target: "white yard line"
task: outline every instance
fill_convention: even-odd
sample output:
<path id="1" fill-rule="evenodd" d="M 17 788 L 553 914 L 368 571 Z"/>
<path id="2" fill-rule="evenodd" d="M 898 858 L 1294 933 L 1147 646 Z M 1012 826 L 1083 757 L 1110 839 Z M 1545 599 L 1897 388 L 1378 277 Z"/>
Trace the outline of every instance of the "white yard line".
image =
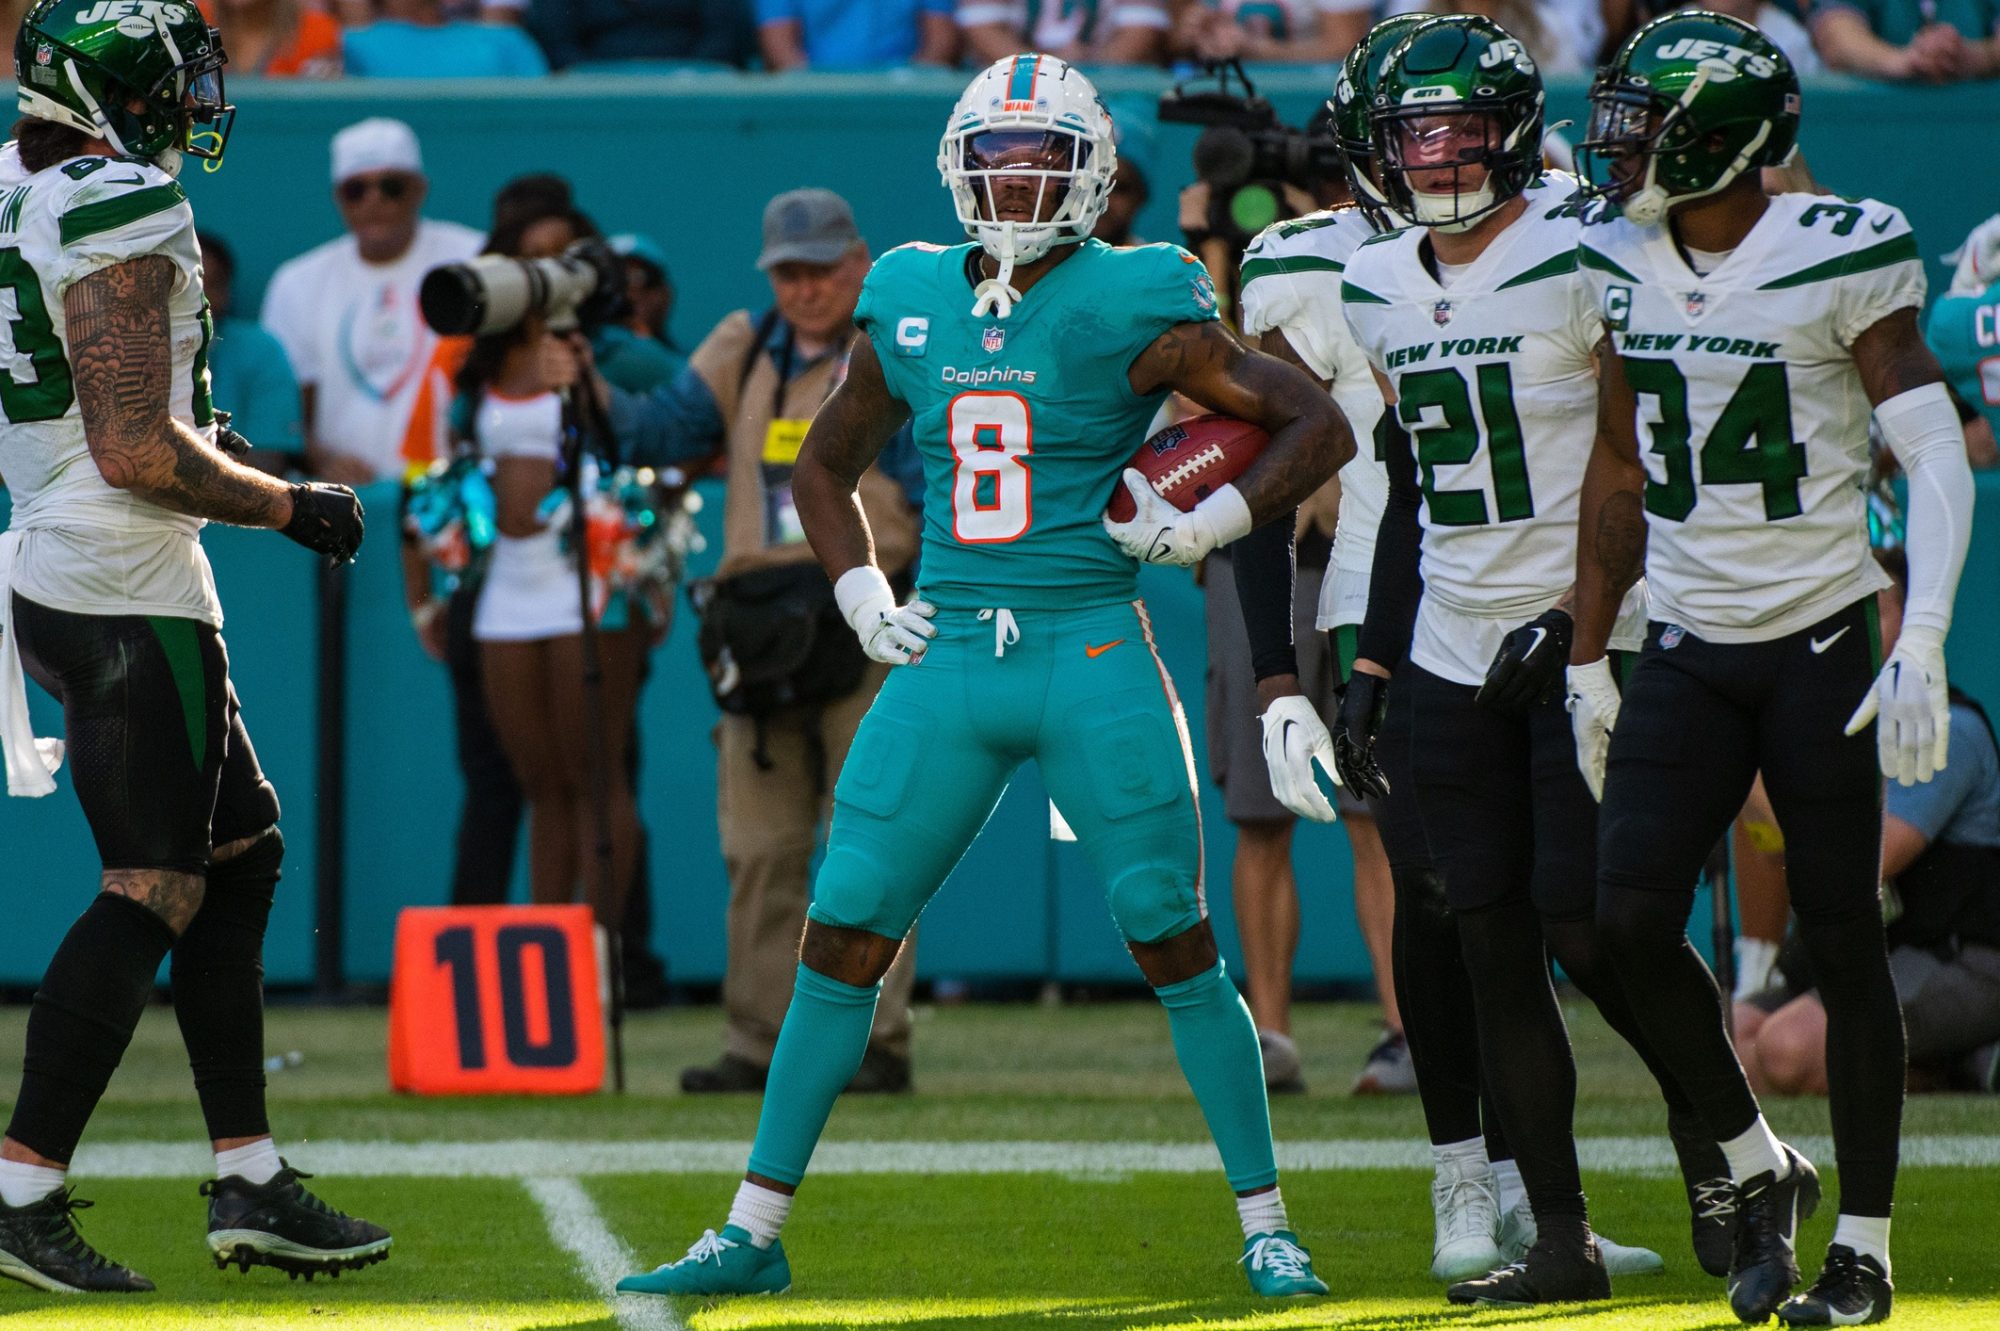
<path id="1" fill-rule="evenodd" d="M 745 1166 L 748 1144 L 728 1141 L 646 1140 L 623 1142 L 530 1139 L 482 1142 L 403 1142 L 332 1140 L 280 1143 L 291 1159 L 319 1174 L 340 1177 L 473 1177 L 570 1180 L 582 1176 L 638 1174 L 737 1174 Z M 1061 1141 L 835 1141 L 820 1144 L 812 1163 L 813 1174 L 1056 1174 L 1207 1173 L 1220 1168 L 1214 1148 L 1208 1143 L 1168 1144 Z M 212 1155 L 197 1143 L 116 1142 L 83 1145 L 73 1163 L 77 1178 L 201 1178 L 212 1172 Z M 1430 1169 L 1429 1147 L 1421 1141 L 1402 1139 L 1331 1139 L 1280 1142 L 1277 1159 L 1284 1168 L 1322 1170 Z M 1629 1176 L 1664 1177 L 1677 1173 L 1670 1145 L 1660 1137 L 1589 1137 L 1579 1140 L 1581 1162 L 1586 1170 Z M 1911 1166 L 2000 1167 L 2000 1135 L 1913 1135 L 1902 1139 L 1901 1163 Z M 1822 1135 L 1793 1138 L 1793 1144 L 1822 1165 L 1833 1163 L 1832 1141 Z"/>
<path id="2" fill-rule="evenodd" d="M 628 1331 L 682 1331 L 682 1326 L 665 1299 L 619 1295 L 614 1292 L 617 1279 L 638 1269 L 638 1260 L 632 1250 L 610 1230 L 591 1198 L 574 1177 L 532 1177 L 523 1179 L 524 1186 L 539 1207 L 552 1238 L 571 1255 L 594 1290 L 611 1304 L 617 1323 Z"/>

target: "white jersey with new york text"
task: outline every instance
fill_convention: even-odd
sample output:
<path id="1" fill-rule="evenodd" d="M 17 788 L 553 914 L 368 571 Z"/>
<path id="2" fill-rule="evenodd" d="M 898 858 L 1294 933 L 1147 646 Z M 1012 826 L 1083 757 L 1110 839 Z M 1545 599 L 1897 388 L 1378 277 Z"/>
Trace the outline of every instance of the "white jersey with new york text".
<path id="1" fill-rule="evenodd" d="M 1479 684 L 1506 633 L 1552 607 L 1573 582 L 1580 483 L 1595 439 L 1597 381 L 1592 357 L 1603 328 L 1576 269 L 1577 213 L 1573 177 L 1551 172 L 1525 193 L 1527 208 L 1445 287 L 1423 257 L 1427 232 L 1417 227 L 1371 240 L 1354 253 L 1344 274 L 1343 309 L 1356 341 L 1394 391 L 1396 417 L 1411 439 L 1423 496 L 1422 597 L 1410 657 L 1427 671 L 1461 684 Z M 1644 589 L 1634 588 L 1613 645 L 1635 647 L 1643 633 Z"/>
<path id="2" fill-rule="evenodd" d="M 164 256 L 175 268 L 168 312 L 171 348 L 169 410 L 177 420 L 212 439 L 214 430 L 207 359 L 212 334 L 191 210 L 178 184 L 158 167 L 129 157 L 81 156 L 30 175 L 12 143 L 0 150 L 0 298 L 9 317 L 0 323 L 0 444 L 0 469 L 14 501 L 9 526 L 21 539 L 10 585 L 25 597 L 53 608 L 84 614 L 158 614 L 222 623 L 210 568 L 198 542 L 202 520 L 167 510 L 105 482 L 89 452 L 72 378 L 63 296 L 73 284 L 96 271 L 146 256 Z"/>
<path id="3" fill-rule="evenodd" d="M 1900 210 L 1882 203 L 1790 194 L 1774 197 L 1748 237 L 1706 276 L 1696 274 L 1665 227 L 1642 228 L 1618 217 L 1582 229 L 1579 262 L 1634 392 L 1649 534 L 1646 568 L 1656 617 L 1718 642 L 1767 641 L 1809 626 L 1887 583 L 1868 547 L 1865 500 L 1871 411 L 1851 349 L 1857 335 L 1899 309 L 1922 307 L 1926 282 L 1913 233 Z"/>
<path id="4" fill-rule="evenodd" d="M 1245 253 L 1240 272 L 1242 329 L 1250 337 L 1281 330 L 1302 361 L 1319 377 L 1330 382 L 1331 395 L 1351 425 L 1357 453 L 1339 472 L 1340 500 L 1331 563 L 1321 587 L 1315 627 L 1324 630 L 1364 621 L 1376 536 L 1386 504 L 1388 484 L 1385 467 L 1375 448 L 1374 433 L 1383 409 L 1379 388 L 1340 311 L 1340 291 L 1346 264 L 1359 246 L 1379 233 L 1358 208 L 1316 212 L 1266 228 Z"/>

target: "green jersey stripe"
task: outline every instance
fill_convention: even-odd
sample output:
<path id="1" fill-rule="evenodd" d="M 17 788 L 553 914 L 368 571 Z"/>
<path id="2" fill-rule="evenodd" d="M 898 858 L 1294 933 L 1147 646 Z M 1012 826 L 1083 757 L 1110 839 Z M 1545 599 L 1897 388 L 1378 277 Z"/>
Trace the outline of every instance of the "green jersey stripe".
<path id="1" fill-rule="evenodd" d="M 170 183 L 136 190 L 71 210 L 61 217 L 60 238 L 63 245 L 72 244 L 91 235 L 120 228 L 145 218 L 178 206 L 187 200 L 178 184 Z"/>
<path id="2" fill-rule="evenodd" d="M 1342 281 L 1341 298 L 1344 303 L 1373 303 L 1386 305 L 1391 303 L 1386 299 L 1348 281 Z"/>
<path id="3" fill-rule="evenodd" d="M 1299 255 L 1249 259 L 1243 264 L 1240 275 L 1240 286 L 1247 286 L 1257 278 L 1271 275 L 1313 272 L 1344 273 L 1343 262 L 1319 256 Z"/>
<path id="4" fill-rule="evenodd" d="M 1577 260 L 1581 266 L 1600 270 L 1621 278 L 1627 281 L 1636 283 L 1639 279 L 1606 256 L 1586 246 L 1580 245 L 1577 251 Z"/>
<path id="5" fill-rule="evenodd" d="M 1578 262 L 1576 250 L 1565 250 L 1501 283 L 1496 290 L 1504 290 L 1526 285 L 1552 277 L 1574 272 Z"/>
<path id="6" fill-rule="evenodd" d="M 1915 236 L 1911 232 L 1864 249 L 1843 254 L 1762 285 L 1759 290 L 1779 290 L 1860 273 L 1906 261 L 1918 261 L 1920 257 Z"/>

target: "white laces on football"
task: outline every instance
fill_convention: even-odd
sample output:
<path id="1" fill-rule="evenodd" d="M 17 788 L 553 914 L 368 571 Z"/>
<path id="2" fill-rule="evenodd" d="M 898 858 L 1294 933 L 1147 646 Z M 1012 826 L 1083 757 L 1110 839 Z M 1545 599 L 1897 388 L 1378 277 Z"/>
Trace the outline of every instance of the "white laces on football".
<path id="1" fill-rule="evenodd" d="M 1240 1260 L 1248 1263 L 1251 1270 L 1269 1270 L 1282 1277 L 1303 1279 L 1309 1273 L 1309 1256 L 1303 1249 L 1291 1241 L 1275 1235 L 1266 1235 L 1256 1241 Z"/>
<path id="2" fill-rule="evenodd" d="M 724 1238 L 712 1229 L 706 1231 L 689 1249 L 683 1261 L 704 1262 L 712 1260 L 719 1263 L 726 1252 L 739 1246 L 735 1241 Z"/>

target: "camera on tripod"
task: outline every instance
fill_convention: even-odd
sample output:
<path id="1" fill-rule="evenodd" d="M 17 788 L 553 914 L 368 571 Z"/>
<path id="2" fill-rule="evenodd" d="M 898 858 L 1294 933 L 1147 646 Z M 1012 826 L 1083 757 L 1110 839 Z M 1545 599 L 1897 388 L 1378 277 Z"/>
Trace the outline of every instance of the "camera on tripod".
<path id="1" fill-rule="evenodd" d="M 1205 126 L 1192 154 L 1195 172 L 1210 188 L 1208 231 L 1240 250 L 1261 230 L 1291 213 L 1284 196 L 1286 185 L 1310 194 L 1322 183 L 1342 177 L 1341 149 L 1324 117 L 1318 116 L 1306 131 L 1283 125 L 1268 100 L 1258 96 L 1239 59 L 1207 64 L 1198 79 L 1176 84 L 1160 97 L 1158 116 L 1161 121 Z M 1210 79 L 1213 86 L 1195 86 Z"/>
<path id="2" fill-rule="evenodd" d="M 513 329 L 531 314 L 541 317 L 554 332 L 581 328 L 587 333 L 623 315 L 627 302 L 623 262 L 602 239 L 586 238 L 554 258 L 527 259 L 485 254 L 468 261 L 444 265 L 426 272 L 419 289 L 419 306 L 426 323 L 441 336 L 483 335 Z"/>

